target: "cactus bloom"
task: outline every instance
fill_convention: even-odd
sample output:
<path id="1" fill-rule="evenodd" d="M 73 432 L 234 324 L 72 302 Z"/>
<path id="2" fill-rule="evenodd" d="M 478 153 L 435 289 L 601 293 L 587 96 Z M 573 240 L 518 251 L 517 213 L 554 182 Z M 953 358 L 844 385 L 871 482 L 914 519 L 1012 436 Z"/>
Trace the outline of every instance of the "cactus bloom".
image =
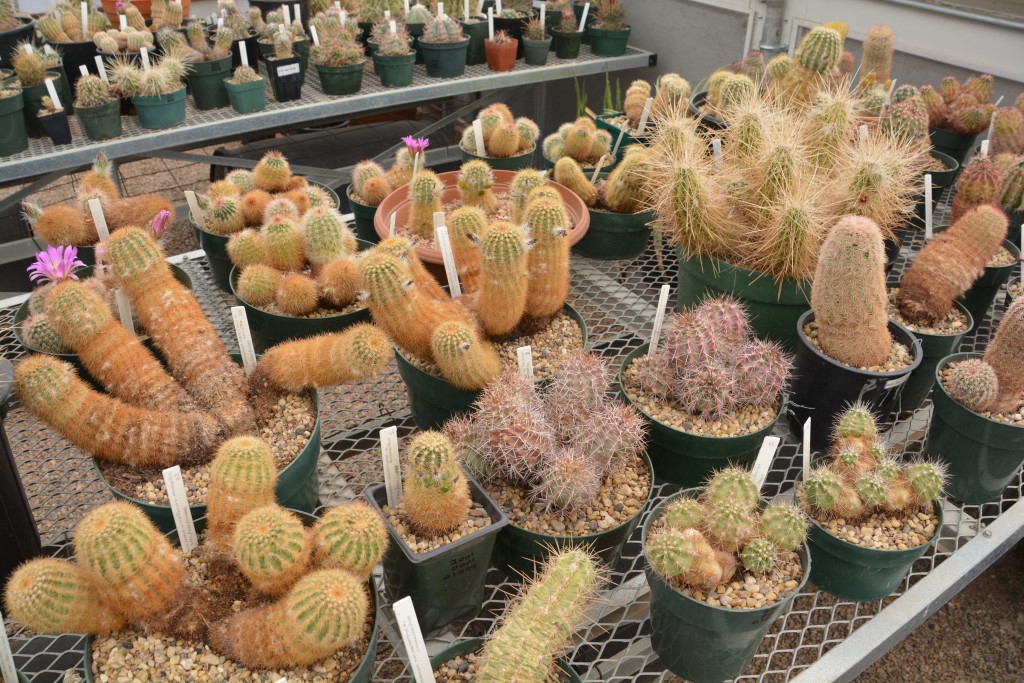
<path id="1" fill-rule="evenodd" d="M 170 225 L 171 213 L 166 210 L 160 210 L 147 226 L 147 229 L 154 238 L 158 240 L 166 231 Z"/>
<path id="2" fill-rule="evenodd" d="M 416 138 L 410 135 L 402 137 L 402 140 L 405 144 L 410 154 L 414 155 L 424 152 L 429 145 L 429 138 Z"/>
<path id="3" fill-rule="evenodd" d="M 78 279 L 74 272 L 78 268 L 86 266 L 77 256 L 77 246 L 48 246 L 46 251 L 36 253 L 36 260 L 27 269 L 30 280 L 56 283 L 68 279 Z"/>

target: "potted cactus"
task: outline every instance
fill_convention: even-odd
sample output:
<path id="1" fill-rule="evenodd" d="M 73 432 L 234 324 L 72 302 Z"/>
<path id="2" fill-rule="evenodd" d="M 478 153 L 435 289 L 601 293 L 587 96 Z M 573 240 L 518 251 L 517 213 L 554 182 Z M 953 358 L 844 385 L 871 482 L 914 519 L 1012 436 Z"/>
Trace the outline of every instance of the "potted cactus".
<path id="1" fill-rule="evenodd" d="M 109 64 L 110 79 L 117 85 L 122 96 L 130 97 L 138 113 L 140 125 L 145 128 L 156 129 L 169 128 L 184 122 L 186 90 L 183 80 L 189 72 L 191 66 L 179 58 L 171 55 L 165 55 L 150 68 L 146 69 L 123 57 L 118 57 Z"/>
<path id="2" fill-rule="evenodd" d="M 381 239 L 374 226 L 377 207 L 397 187 L 407 184 L 411 178 L 413 164 L 417 154 L 422 154 L 429 145 L 429 139 L 406 136 L 401 139 L 405 146 L 398 148 L 391 169 L 386 172 L 382 166 L 373 160 L 365 160 L 357 164 L 353 170 L 351 183 L 348 188 L 346 195 L 355 219 L 357 237 L 364 242 L 376 243 Z"/>
<path id="3" fill-rule="evenodd" d="M 200 110 L 206 110 L 227 107 L 230 103 L 224 83 L 231 73 L 232 56 L 231 52 L 235 37 L 234 31 L 226 26 L 218 30 L 215 42 L 211 46 L 207 39 L 205 29 L 201 23 L 193 22 L 186 30 L 187 40 L 179 33 L 165 29 L 161 34 L 161 45 L 165 55 L 173 55 L 189 63 L 191 67 L 187 80 L 196 108 Z"/>
<path id="4" fill-rule="evenodd" d="M 233 109 L 240 114 L 246 114 L 264 110 L 266 106 L 266 79 L 258 73 L 253 67 L 243 65 L 236 68 L 231 77 L 224 79 L 224 86 Z"/>
<path id="5" fill-rule="evenodd" d="M 354 34 L 336 18 L 332 20 L 333 15 L 318 17 L 314 20 L 320 42 L 311 48 L 310 59 L 317 71 L 324 94 L 341 96 L 355 94 L 361 89 L 364 67 L 366 60 L 363 47 L 356 42 Z"/>
<path id="6" fill-rule="evenodd" d="M 954 76 L 944 77 L 938 88 L 927 85 L 920 87 L 920 93 L 926 107 L 929 119 L 931 141 L 935 149 L 952 157 L 962 166 L 978 135 L 987 129 L 994 110 L 991 100 L 994 80 L 990 74 L 970 76 L 962 85 Z"/>
<path id="7" fill-rule="evenodd" d="M 651 589 L 651 644 L 667 670 L 695 683 L 715 683 L 741 675 L 774 621 L 784 612 L 806 583 L 813 566 L 805 542 L 808 522 L 794 505 L 763 500 L 750 473 L 738 468 L 726 468 L 710 478 L 704 488 L 688 488 L 658 503 L 644 524 L 641 542 L 646 560 L 645 572 Z"/>
<path id="8" fill-rule="evenodd" d="M 387 540 L 381 525 L 354 528 L 343 524 L 376 517 L 363 503 L 350 503 L 329 510 L 321 520 L 273 505 L 273 490 L 260 480 L 197 523 L 201 544 L 185 553 L 178 546 L 178 533 L 163 536 L 135 506 L 122 502 L 108 503 L 92 510 L 78 523 L 72 559 L 39 558 L 19 568 L 5 592 L 5 602 L 20 623 L 32 631 L 45 634 L 85 633 L 85 677 L 90 683 L 101 680 L 100 670 L 125 678 L 153 675 L 164 678 L 180 665 L 174 660 L 155 663 L 122 655 L 120 641 L 128 641 L 131 653 L 141 654 L 146 635 L 163 646 L 192 653 L 192 676 L 245 678 L 267 676 L 269 670 L 292 677 L 332 655 L 336 657 L 332 675 L 339 681 L 369 683 L 376 646 L 376 594 L 369 567 L 342 554 L 336 547 L 359 547 L 368 563 L 378 562 Z M 241 449 L 233 445 L 222 454 L 227 468 L 243 476 L 257 475 L 268 463 L 237 456 Z M 47 607 L 55 599 L 72 606 L 57 613 Z"/>
<path id="9" fill-rule="evenodd" d="M 558 25 L 550 28 L 553 40 L 552 45 L 557 57 L 561 59 L 578 59 L 580 47 L 585 33 L 578 26 L 579 19 L 571 9 L 565 8 L 562 12 Z"/>
<path id="10" fill-rule="evenodd" d="M 1024 301 L 1017 299 L 1004 314 L 995 335 L 984 354 L 959 353 L 946 357 L 937 366 L 935 390 L 933 397 L 934 411 L 925 452 L 948 466 L 950 477 L 948 491 L 950 498 L 970 504 L 979 504 L 997 499 L 1019 470 L 1024 458 L 1024 432 L 1020 418 L 1023 401 L 1019 370 L 1021 341 L 1024 331 Z"/>
<path id="11" fill-rule="evenodd" d="M 665 322 L 663 342 L 652 355 L 646 345 L 628 354 L 619 371 L 619 391 L 624 400 L 637 408 L 646 418 L 649 434 L 648 452 L 658 477 L 685 486 L 694 486 L 726 463 L 751 465 L 764 438 L 770 435 L 784 408 L 783 393 L 790 375 L 791 359 L 775 342 L 750 339 L 751 326 L 744 308 L 730 297 L 706 300 L 694 308 L 670 316 Z"/>
<path id="12" fill-rule="evenodd" d="M 377 49 L 373 56 L 374 65 L 383 87 L 406 87 L 412 83 L 416 52 L 410 48 L 410 37 L 405 27 L 400 25 L 395 30 L 383 32 Z"/>
<path id="13" fill-rule="evenodd" d="M 466 128 L 460 142 L 463 160 L 481 159 L 487 162 L 494 170 L 516 171 L 532 167 L 534 154 L 540 134 L 539 128 L 531 119 L 524 117 L 515 118 L 505 104 L 495 104 L 482 109 L 478 115 L 482 125 L 483 132 L 484 150 L 477 149 L 476 137 L 472 126 Z"/>
<path id="14" fill-rule="evenodd" d="M 638 145 L 629 148 L 621 163 L 612 172 L 601 173 L 596 186 L 572 157 L 563 157 L 554 166 L 554 179 L 574 192 L 587 204 L 590 215 L 590 227 L 587 233 L 574 247 L 577 252 L 591 258 L 610 260 L 634 258 L 646 249 L 650 231 L 648 224 L 654 220 L 654 213 L 645 209 L 645 182 L 650 154 L 646 147 Z"/>
<path id="15" fill-rule="evenodd" d="M 539 19 L 533 19 L 527 25 L 522 38 L 525 63 L 530 66 L 544 66 L 547 62 L 553 38 L 546 31 Z"/>
<path id="16" fill-rule="evenodd" d="M 75 109 L 87 136 L 91 140 L 99 141 L 118 137 L 121 133 L 120 105 L 118 96 L 108 83 L 102 80 L 99 76 L 88 75 L 80 78 L 76 84 Z"/>
<path id="17" fill-rule="evenodd" d="M 412 5 L 404 18 L 404 23 L 409 35 L 413 42 L 413 46 L 417 54 L 415 64 L 424 64 L 424 55 L 420 43 L 421 37 L 424 35 L 425 27 L 434 17 L 429 8 L 417 2 L 416 4 Z"/>
<path id="18" fill-rule="evenodd" d="M 102 57 L 104 62 L 108 64 L 117 56 L 126 56 L 131 58 L 134 63 L 141 63 L 141 49 L 146 48 L 149 53 L 153 53 L 155 46 L 154 34 L 146 27 L 138 28 L 128 25 L 125 30 L 111 29 L 95 33 L 93 38 L 98 54 Z"/>
<path id="19" fill-rule="evenodd" d="M 280 30 L 273 34 L 272 41 L 273 50 L 271 54 L 266 54 L 264 58 L 267 64 L 267 72 L 275 98 L 279 102 L 293 101 L 300 98 L 304 75 L 302 69 L 301 58 L 294 50 L 294 37 L 292 33 L 286 30 Z M 260 42 L 261 51 L 268 43 L 264 40 Z"/>
<path id="20" fill-rule="evenodd" d="M 37 116 L 40 123 L 46 131 L 53 145 L 63 145 L 71 143 L 71 132 L 66 111 L 62 108 L 56 106 L 49 96 L 44 96 Z"/>
<path id="21" fill-rule="evenodd" d="M 487 63 L 486 57 L 485 42 L 488 37 L 489 26 L 485 16 L 478 15 L 472 15 L 459 20 L 464 34 L 471 39 L 467 49 L 466 64 L 470 66 Z"/>
<path id="22" fill-rule="evenodd" d="M 55 56 L 48 56 L 35 49 L 28 43 L 20 43 L 11 57 L 14 71 L 14 76 L 5 80 L 4 87 L 8 89 L 20 87 L 24 104 L 23 111 L 26 131 L 29 137 L 46 137 L 48 133 L 39 119 L 39 113 L 43 108 L 42 99 L 47 96 L 46 80 L 52 81 L 55 89 L 59 93 L 63 93 L 63 85 L 64 79 L 60 72 L 55 69 L 58 63 Z"/>
<path id="23" fill-rule="evenodd" d="M 11 0 L 0 0 L 0 68 L 11 68 L 11 57 L 17 45 L 22 42 L 32 40 L 35 32 L 36 22 L 30 15 L 17 12 L 15 7 Z"/>
<path id="24" fill-rule="evenodd" d="M 840 220 L 830 233 L 822 247 L 815 274 L 810 310 L 802 315 L 796 324 L 799 340 L 794 371 L 795 376 L 789 406 L 789 419 L 792 432 L 802 435 L 806 419 L 812 418 L 810 440 L 812 448 L 821 449 L 827 444 L 830 426 L 844 407 L 858 399 L 884 419 L 897 406 L 905 382 L 923 361 L 920 342 L 907 328 L 888 318 L 888 297 L 885 285 L 885 259 L 881 233 L 876 223 L 869 218 L 849 216 Z"/>
<path id="25" fill-rule="evenodd" d="M 1009 216 L 1010 224 L 1016 226 L 1024 223 L 1024 159 L 1005 169 L 1001 186 L 999 201 L 999 206 Z M 1021 248 L 1019 233 L 1011 236 L 1012 240 L 1017 247 Z"/>
<path id="26" fill-rule="evenodd" d="M 941 498 L 944 488 L 945 468 L 939 464 L 919 460 L 904 464 L 889 457 L 883 441 L 879 441 L 878 427 L 870 410 L 857 402 L 837 417 L 828 462 L 819 461 L 802 482 L 797 483 L 797 499 L 812 522 L 808 539 L 811 555 L 811 580 L 821 589 L 850 600 L 877 600 L 890 595 L 902 582 L 913 564 L 938 537 L 943 521 Z"/>
<path id="27" fill-rule="evenodd" d="M 519 41 L 511 37 L 507 31 L 496 30 L 492 38 L 488 38 L 484 41 L 487 64 L 490 70 L 498 72 L 505 72 L 513 70 L 515 66 L 517 45 Z"/>
<path id="28" fill-rule="evenodd" d="M 625 149 L 631 145 L 647 143 L 647 128 L 643 133 L 639 132 L 639 127 L 646 101 L 651 95 L 652 91 L 650 83 L 642 79 L 638 79 L 633 81 L 627 89 L 623 101 L 623 112 L 607 112 L 598 116 L 595 122 L 598 128 L 608 132 L 614 142 L 620 140 L 616 160 L 620 161 L 625 153 Z M 684 81 L 687 91 L 690 86 Z M 652 102 L 652 111 L 654 106 Z"/>
<path id="29" fill-rule="evenodd" d="M 22 89 L 3 85 L 0 89 L 0 156 L 8 156 L 25 150 L 28 146 L 28 138 L 26 130 L 26 120 L 23 113 L 24 101 Z"/>
<path id="30" fill-rule="evenodd" d="M 553 169 L 557 161 L 567 157 L 574 161 L 584 172 L 593 171 L 598 161 L 602 161 L 602 168 L 609 168 L 617 161 L 609 156 L 614 142 L 609 131 L 598 128 L 593 119 L 584 115 L 571 123 L 562 124 L 557 131 L 544 138 L 541 146 L 545 165 Z"/>
<path id="31" fill-rule="evenodd" d="M 596 0 L 592 9 L 594 13 L 594 22 L 587 24 L 586 29 L 592 52 L 597 56 L 618 57 L 625 53 L 631 28 L 625 21 L 621 0 Z"/>
<path id="32" fill-rule="evenodd" d="M 110 30 L 111 26 L 107 16 L 95 8 L 89 9 L 83 25 L 81 12 L 73 9 L 68 4 L 58 16 L 52 12 L 40 18 L 37 23 L 38 30 L 46 42 L 58 51 L 72 85 L 76 84 L 81 75 L 80 67 L 84 66 L 89 70 L 95 69 L 94 59 L 97 54 L 97 47 L 93 39 L 96 34 Z"/>
<path id="33" fill-rule="evenodd" d="M 438 16 L 431 19 L 425 26 L 422 36 L 418 41 L 419 46 L 422 51 L 427 75 L 436 78 L 452 78 L 462 76 L 465 71 L 467 53 L 470 39 L 463 34 L 462 26 L 449 16 Z"/>
<path id="34" fill-rule="evenodd" d="M 898 289 L 889 296 L 895 307 L 890 306 L 890 317 L 908 327 L 922 343 L 922 362 L 904 386 L 901 401 L 901 410 L 914 410 L 923 402 L 934 384 L 936 367 L 941 359 L 957 350 L 964 336 L 973 326 L 972 313 L 958 301 L 984 273 L 987 264 L 1002 247 L 1007 233 L 1007 218 L 992 206 L 982 205 L 970 211 L 925 246 L 904 273 Z"/>
<path id="35" fill-rule="evenodd" d="M 401 501 L 390 507 L 383 483 L 367 490 L 366 496 L 384 520 L 392 540 L 384 560 L 384 581 L 392 600 L 411 595 L 422 631 L 427 634 L 435 633 L 453 623 L 469 621 L 479 613 L 483 603 L 486 578 L 497 533 L 507 524 L 507 516 L 471 475 L 467 475 L 457 461 L 453 444 L 445 435 L 427 430 L 417 435 L 409 444 L 406 452 Z"/>

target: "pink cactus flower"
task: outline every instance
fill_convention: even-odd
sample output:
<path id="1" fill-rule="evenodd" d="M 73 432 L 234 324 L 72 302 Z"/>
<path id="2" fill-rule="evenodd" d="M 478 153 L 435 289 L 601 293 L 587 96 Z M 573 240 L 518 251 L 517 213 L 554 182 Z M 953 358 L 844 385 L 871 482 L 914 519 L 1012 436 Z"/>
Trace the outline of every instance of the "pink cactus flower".
<path id="1" fill-rule="evenodd" d="M 74 272 L 78 268 L 85 267 L 84 263 L 77 258 L 77 246 L 49 246 L 46 251 L 36 253 L 36 260 L 27 269 L 31 280 L 35 282 L 39 281 L 56 283 L 68 279 L 78 279 Z"/>

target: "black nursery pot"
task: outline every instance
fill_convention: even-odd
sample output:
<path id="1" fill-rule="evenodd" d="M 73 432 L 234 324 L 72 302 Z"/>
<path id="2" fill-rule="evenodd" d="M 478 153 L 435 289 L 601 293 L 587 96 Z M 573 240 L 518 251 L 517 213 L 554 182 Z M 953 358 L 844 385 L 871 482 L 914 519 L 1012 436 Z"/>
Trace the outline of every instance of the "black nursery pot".
<path id="1" fill-rule="evenodd" d="M 517 18 L 501 18 L 495 15 L 494 20 L 494 26 L 495 32 L 502 30 L 506 31 L 510 36 L 518 41 L 516 57 L 517 60 L 522 58 L 524 54 L 524 47 L 522 39 L 525 31 L 526 24 L 528 20 L 525 16 Z"/>
<path id="2" fill-rule="evenodd" d="M 48 115 L 41 115 L 37 118 L 47 133 L 54 145 L 60 145 L 71 144 L 72 138 L 67 114 L 64 110 Z"/>
<path id="3" fill-rule="evenodd" d="M 266 62 L 268 75 L 275 98 L 279 102 L 284 102 L 298 100 L 301 96 L 302 83 L 303 77 L 301 65 L 301 59 L 298 55 L 285 59 L 267 59 Z"/>
<path id="4" fill-rule="evenodd" d="M 706 113 L 703 109 L 707 102 L 707 90 L 695 93 L 689 101 L 688 108 L 691 114 L 698 119 L 702 128 L 709 132 L 712 132 L 725 129 L 728 124 L 723 120 Z"/>
<path id="5" fill-rule="evenodd" d="M 896 408 L 905 383 L 922 362 L 923 355 L 920 341 L 905 327 L 893 321 L 888 321 L 888 329 L 895 340 L 909 348 L 913 359 L 909 366 L 890 372 L 871 372 L 848 366 L 832 359 L 817 349 L 804 332 L 804 325 L 813 321 L 814 311 L 804 312 L 797 323 L 798 340 L 794 370 L 794 375 L 788 407 L 788 417 L 792 433 L 802 439 L 804 421 L 812 417 L 810 443 L 813 450 L 823 450 L 828 446 L 834 418 L 854 402 L 860 400 L 883 421 Z"/>

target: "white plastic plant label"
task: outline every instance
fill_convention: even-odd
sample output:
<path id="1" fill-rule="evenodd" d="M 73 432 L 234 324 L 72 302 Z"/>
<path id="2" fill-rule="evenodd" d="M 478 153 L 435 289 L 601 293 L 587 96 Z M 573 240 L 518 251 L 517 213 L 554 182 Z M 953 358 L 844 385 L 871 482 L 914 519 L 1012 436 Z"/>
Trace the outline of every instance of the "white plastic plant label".
<path id="1" fill-rule="evenodd" d="M 85 31 L 88 26 L 88 2 L 80 2 L 81 25 Z"/>
<path id="2" fill-rule="evenodd" d="M 653 97 L 649 97 L 646 101 L 638 127 L 637 135 L 640 136 L 644 135 L 649 118 L 654 99 Z"/>
<path id="3" fill-rule="evenodd" d="M 933 195 L 932 176 L 930 173 L 924 175 L 925 211 L 925 239 L 930 240 L 933 235 L 933 216 L 932 199 Z"/>
<path id="4" fill-rule="evenodd" d="M 145 46 L 140 49 L 140 54 L 144 70 L 151 70 L 151 63 L 149 57 L 148 50 Z"/>
<path id="5" fill-rule="evenodd" d="M 301 67 L 300 63 L 296 63 L 287 65 L 276 67 L 276 73 L 278 77 L 293 75 L 300 73 Z"/>
<path id="6" fill-rule="evenodd" d="M 652 335 L 649 345 L 648 356 L 653 356 L 657 351 L 659 346 L 661 333 L 664 322 L 670 290 L 670 286 L 666 284 L 661 287 L 658 304 L 652 330 Z"/>
<path id="7" fill-rule="evenodd" d="M 625 133 L 625 128 L 621 128 L 611 153 L 612 157 L 614 158 L 616 157 Z"/>
<path id="8" fill-rule="evenodd" d="M 94 57 L 94 58 L 100 78 L 106 83 L 109 83 L 108 78 L 106 73 L 104 64 L 101 57 L 98 55 Z"/>
<path id="9" fill-rule="evenodd" d="M 49 96 L 53 104 L 56 109 L 63 109 L 61 101 L 57 92 L 54 86 L 54 83 L 52 79 L 46 79 L 44 82 Z"/>
<path id="10" fill-rule="evenodd" d="M 396 217 L 397 213 L 392 212 L 389 218 L 389 237 L 396 237 Z"/>
<path id="11" fill-rule="evenodd" d="M 87 76 L 90 74 L 86 65 L 80 65 L 79 67 L 81 75 L 83 76 Z"/>
<path id="12" fill-rule="evenodd" d="M 606 158 L 602 156 L 595 165 L 595 167 L 590 180 L 591 183 L 596 183 L 597 180 Z"/>
<path id="13" fill-rule="evenodd" d="M 503 12 L 503 7 L 502 0 L 495 0 L 495 14 L 499 15 Z"/>
<path id="14" fill-rule="evenodd" d="M 315 45 L 320 46 L 320 41 L 317 29 L 315 25 L 310 25 L 310 31 L 312 39 Z"/>
<path id="15" fill-rule="evenodd" d="M 447 227 L 443 225 L 435 227 L 435 240 L 441 252 L 452 298 L 457 298 L 462 295 L 461 284 L 459 280 L 458 271 L 454 256 Z M 445 221 L 443 213 L 437 212 L 441 214 L 441 222 Z M 435 223 L 437 215 L 435 213 Z"/>
<path id="16" fill-rule="evenodd" d="M 126 15 L 119 15 L 119 27 L 122 32 L 126 32 L 128 27 Z"/>
<path id="17" fill-rule="evenodd" d="M 722 160 L 722 142 L 720 138 L 714 138 L 712 141 L 713 155 L 716 162 L 721 166 Z"/>
<path id="18" fill-rule="evenodd" d="M 225 17 L 221 16 L 217 18 L 217 24 L 218 30 L 223 29 L 224 23 L 224 18 Z"/>
<path id="19" fill-rule="evenodd" d="M 297 3 L 293 5 L 295 21 L 301 23 L 302 19 L 301 10 L 301 5 Z"/>
<path id="20" fill-rule="evenodd" d="M 517 348 L 517 353 L 518 365 L 520 376 L 529 381 L 534 381 L 534 368 L 531 345 Z"/>
<path id="21" fill-rule="evenodd" d="M 591 5 L 588 1 L 584 6 L 578 28 L 579 31 L 583 31 L 585 28 Z"/>
<path id="22" fill-rule="evenodd" d="M 115 289 L 115 299 L 121 323 L 131 334 L 135 334 L 132 311 L 130 301 L 126 293 L 120 286 Z"/>
<path id="23" fill-rule="evenodd" d="M 403 4 L 404 12 L 405 15 L 408 15 L 410 11 L 410 4 L 409 0 L 403 0 Z"/>
<path id="24" fill-rule="evenodd" d="M 892 79 L 890 86 L 885 99 L 885 106 L 888 107 L 891 103 L 891 99 L 897 83 L 897 79 Z"/>
<path id="25" fill-rule="evenodd" d="M 281 9 L 283 16 L 285 26 L 290 26 L 292 23 L 291 15 L 289 6 L 286 4 L 281 5 Z"/>
<path id="26" fill-rule="evenodd" d="M 464 0 L 464 20 L 468 21 L 470 17 L 470 4 L 469 0 Z"/>
<path id="27" fill-rule="evenodd" d="M 10 644 L 6 633 L 6 629 L 0 629 L 0 676 L 5 682 L 16 683 L 18 680 Z M 3 623 L 3 615 L 0 611 L 0 623 Z"/>
<path id="28" fill-rule="evenodd" d="M 437 16 L 439 17 L 443 17 L 445 16 L 445 12 L 444 3 L 442 2 L 438 2 L 437 5 Z"/>
<path id="29" fill-rule="evenodd" d="M 198 545 L 198 540 L 188 501 L 180 467 L 176 465 L 162 470 L 170 505 L 173 515 L 181 549 L 184 553 L 188 553 Z"/>
<path id="30" fill-rule="evenodd" d="M 477 156 L 485 156 L 486 152 L 482 126 L 482 121 L 479 119 L 475 119 L 473 123 L 474 137 L 476 146 Z M 493 17 L 489 17 L 489 19 L 493 19 Z"/>
<path id="31" fill-rule="evenodd" d="M 56 53 L 55 52 L 53 48 L 48 44 L 44 44 L 43 46 L 43 50 L 44 54 L 48 55 L 52 55 Z"/>
<path id="32" fill-rule="evenodd" d="M 283 677 L 274 683 L 287 683 L 287 678 L 285 677 Z"/>
<path id="33" fill-rule="evenodd" d="M 775 436 L 767 436 L 763 441 L 751 471 L 751 475 L 759 490 L 763 487 L 779 444 L 781 439 Z"/>
<path id="34" fill-rule="evenodd" d="M 390 20 L 388 23 L 390 32 L 391 34 L 395 34 L 397 31 L 397 25 L 395 20 Z"/>
<path id="35" fill-rule="evenodd" d="M 539 13 L 540 27 L 543 34 L 546 28 L 546 22 L 547 2 L 541 2 L 540 5 Z"/>
<path id="36" fill-rule="evenodd" d="M 248 55 L 247 52 L 246 43 L 243 39 L 242 41 L 238 41 L 238 45 L 240 49 L 240 58 L 242 66 L 250 66 Z"/>
<path id="37" fill-rule="evenodd" d="M 811 418 L 808 417 L 803 426 L 803 476 L 805 481 L 810 476 L 811 464 Z"/>
<path id="38" fill-rule="evenodd" d="M 417 619 L 414 605 L 410 596 L 406 596 L 392 605 L 413 674 L 416 683 L 434 683 L 435 679 L 419 624 Z"/>
<path id="39" fill-rule="evenodd" d="M 494 40 L 494 16 L 493 7 L 488 7 L 487 11 L 488 25 L 488 33 L 489 39 Z M 478 150 L 483 150 L 482 146 L 478 144 Z"/>
<path id="40" fill-rule="evenodd" d="M 243 366 L 247 375 L 251 375 L 256 365 L 256 356 L 247 317 L 246 309 L 242 306 L 232 306 L 231 311 L 232 319 L 243 362 Z"/>
<path id="41" fill-rule="evenodd" d="M 87 201 L 100 241 L 106 240 L 109 236 L 109 231 L 99 199 L 94 198 Z"/>
<path id="42" fill-rule="evenodd" d="M 204 221 L 205 215 L 198 203 L 198 200 L 194 191 L 190 190 L 186 190 L 184 193 L 186 198 L 186 201 L 190 209 L 192 220 L 196 225 L 201 227 Z"/>
<path id="43" fill-rule="evenodd" d="M 986 139 L 981 142 L 979 157 L 984 160 L 988 158 L 989 148 L 989 141 L 990 140 Z"/>
<path id="44" fill-rule="evenodd" d="M 412 171 L 409 178 L 415 178 L 419 170 L 420 158 L 420 152 L 416 152 L 413 159 Z M 436 228 L 436 221 L 435 226 Z"/>
<path id="45" fill-rule="evenodd" d="M 385 20 L 390 21 L 391 19 L 391 11 L 386 9 L 384 12 L 384 16 Z"/>
<path id="46" fill-rule="evenodd" d="M 383 468 L 388 505 L 392 508 L 396 507 L 402 500 L 402 485 L 397 432 L 397 427 L 392 426 L 380 430 L 379 435 L 381 446 Z"/>
<path id="47" fill-rule="evenodd" d="M 862 145 L 868 142 L 869 133 L 868 126 L 865 124 L 861 124 L 859 127 L 859 139 Z"/>

